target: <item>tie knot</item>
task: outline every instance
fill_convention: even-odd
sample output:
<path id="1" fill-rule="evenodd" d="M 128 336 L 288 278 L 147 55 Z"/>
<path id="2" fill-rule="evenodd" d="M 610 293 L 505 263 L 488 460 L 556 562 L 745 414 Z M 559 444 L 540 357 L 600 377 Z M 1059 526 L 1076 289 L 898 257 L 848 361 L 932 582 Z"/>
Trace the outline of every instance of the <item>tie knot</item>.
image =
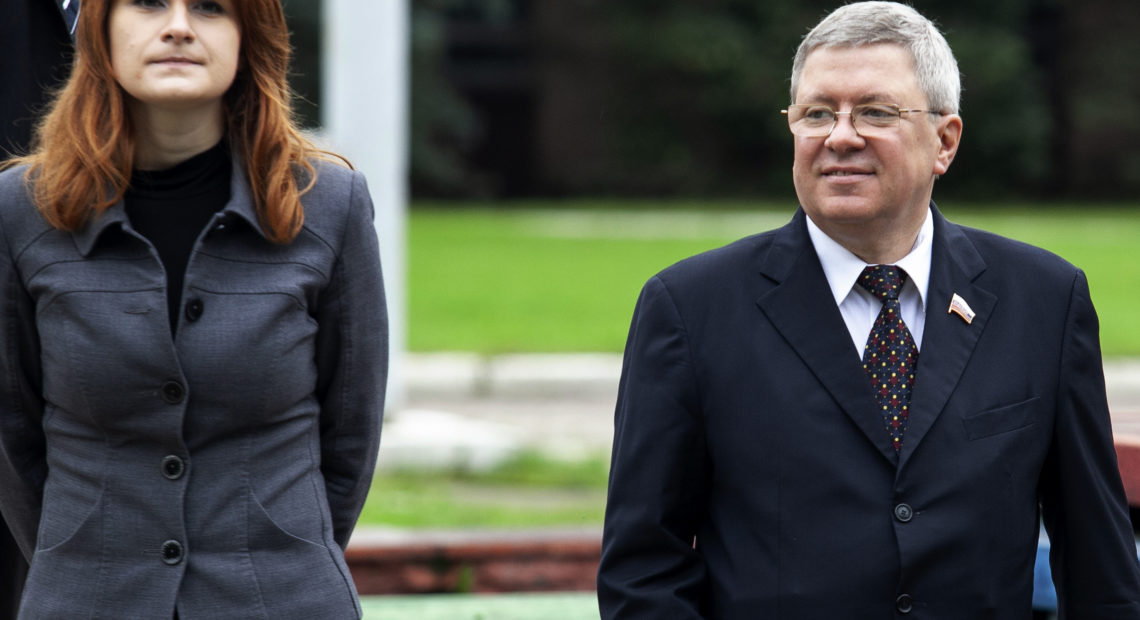
<path id="1" fill-rule="evenodd" d="M 906 279 L 906 273 L 898 267 L 893 265 L 874 265 L 864 269 L 858 280 L 858 284 L 884 302 L 890 299 L 898 299 L 899 293 Z"/>

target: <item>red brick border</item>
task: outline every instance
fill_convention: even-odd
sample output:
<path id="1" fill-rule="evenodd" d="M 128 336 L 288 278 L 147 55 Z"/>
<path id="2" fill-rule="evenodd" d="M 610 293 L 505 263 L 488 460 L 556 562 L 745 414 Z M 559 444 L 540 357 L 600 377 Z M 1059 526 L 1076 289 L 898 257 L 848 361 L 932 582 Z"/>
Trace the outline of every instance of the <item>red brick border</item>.
<path id="1" fill-rule="evenodd" d="M 349 547 L 345 555 L 360 595 L 472 592 L 486 593 L 556 591 L 587 591 L 595 589 L 595 576 L 600 556 L 600 535 L 552 533 L 546 535 L 527 533 L 513 538 L 509 532 L 493 536 L 473 535 L 469 538 L 453 535 L 434 541 L 429 533 L 423 541 L 363 542 Z"/>
<path id="2" fill-rule="evenodd" d="M 1118 435 L 1115 439 L 1116 450 L 1120 472 L 1129 504 L 1134 507 L 1140 508 L 1140 435 Z"/>

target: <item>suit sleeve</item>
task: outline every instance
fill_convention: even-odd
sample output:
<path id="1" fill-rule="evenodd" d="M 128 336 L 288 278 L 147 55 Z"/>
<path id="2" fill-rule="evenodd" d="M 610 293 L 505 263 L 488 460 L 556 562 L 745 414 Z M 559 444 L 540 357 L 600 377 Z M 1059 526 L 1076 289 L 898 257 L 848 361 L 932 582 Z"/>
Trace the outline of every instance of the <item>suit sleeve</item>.
<path id="1" fill-rule="evenodd" d="M 1044 521 L 1051 540 L 1051 564 L 1062 619 L 1101 620 L 1140 619 L 1140 576 L 1135 543 L 1114 449 L 1099 346 L 1098 323 L 1084 274 L 1078 271 L 1073 284 L 1064 337 L 1053 442 L 1042 481 L 1042 505 Z"/>
<path id="2" fill-rule="evenodd" d="M 33 302 L 22 284 L 7 240 L 0 230 L 0 274 L 3 289 L 0 293 L 0 490 L 0 510 L 25 558 L 29 560 L 34 550 L 41 512 L 43 487 L 47 477 L 46 446 L 42 423 L 44 407 L 42 396 L 38 339 L 34 317 Z"/>
<path id="3" fill-rule="evenodd" d="M 321 466 L 334 528 L 334 539 L 342 548 L 346 547 L 367 495 L 375 467 L 381 431 L 388 365 L 388 336 L 387 315 L 376 232 L 373 223 L 373 207 L 363 176 L 353 172 L 348 219 L 340 251 L 329 285 L 322 295 L 317 314 L 318 327 L 317 346 L 318 394 L 321 404 Z"/>
<path id="4" fill-rule="evenodd" d="M 703 517 L 708 469 L 704 431 L 699 408 L 698 386 L 689 338 L 681 315 L 664 283 L 656 277 L 645 285 L 637 304 L 627 342 L 615 416 L 615 430 L 601 560 L 597 584 L 602 619 L 663 618 L 675 619 L 700 617 L 706 572 L 703 560 L 694 548 L 694 538 Z"/>

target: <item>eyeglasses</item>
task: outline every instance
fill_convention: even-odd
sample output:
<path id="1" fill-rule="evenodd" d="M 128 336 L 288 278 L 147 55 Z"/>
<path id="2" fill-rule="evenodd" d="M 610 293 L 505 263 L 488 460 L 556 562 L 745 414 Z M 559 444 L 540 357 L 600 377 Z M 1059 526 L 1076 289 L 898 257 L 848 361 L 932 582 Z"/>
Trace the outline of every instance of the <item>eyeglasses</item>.
<path id="1" fill-rule="evenodd" d="M 895 130 L 900 124 L 900 119 L 911 113 L 921 113 L 942 114 L 932 110 L 901 108 L 896 105 L 883 103 L 870 103 L 855 106 L 848 112 L 838 112 L 829 106 L 821 104 L 794 104 L 781 111 L 787 118 L 791 132 L 798 137 L 811 138 L 829 136 L 837 124 L 840 115 L 850 115 L 854 130 L 862 137 L 875 137 L 885 135 Z"/>

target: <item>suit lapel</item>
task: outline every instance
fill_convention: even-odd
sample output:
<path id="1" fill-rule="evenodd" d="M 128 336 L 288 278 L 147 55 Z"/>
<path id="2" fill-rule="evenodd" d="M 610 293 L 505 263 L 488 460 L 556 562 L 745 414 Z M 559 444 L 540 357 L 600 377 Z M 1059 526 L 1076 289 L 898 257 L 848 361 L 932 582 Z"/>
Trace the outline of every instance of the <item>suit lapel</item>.
<path id="1" fill-rule="evenodd" d="M 74 38 L 80 9 L 80 0 L 56 0 L 55 4 L 60 11 L 69 34 Z"/>
<path id="2" fill-rule="evenodd" d="M 825 276 L 807 232 L 802 209 L 790 223 L 778 232 L 779 236 L 761 265 L 762 274 L 778 284 L 756 299 L 759 307 L 824 387 L 886 459 L 894 464 L 897 456 L 884 429 L 881 417 L 876 415 L 876 405 L 858 354 L 852 345 L 846 326 L 831 294 Z"/>
<path id="3" fill-rule="evenodd" d="M 930 278 L 926 303 L 926 319 L 911 405 L 911 412 L 900 455 L 900 470 L 906 464 L 942 412 L 957 385 L 996 304 L 997 296 L 973 283 L 985 269 L 985 263 L 973 245 L 958 227 L 950 223 L 932 206 L 935 222 Z M 960 295 L 976 313 L 973 322 L 968 324 L 960 317 L 947 311 L 954 293 Z"/>

